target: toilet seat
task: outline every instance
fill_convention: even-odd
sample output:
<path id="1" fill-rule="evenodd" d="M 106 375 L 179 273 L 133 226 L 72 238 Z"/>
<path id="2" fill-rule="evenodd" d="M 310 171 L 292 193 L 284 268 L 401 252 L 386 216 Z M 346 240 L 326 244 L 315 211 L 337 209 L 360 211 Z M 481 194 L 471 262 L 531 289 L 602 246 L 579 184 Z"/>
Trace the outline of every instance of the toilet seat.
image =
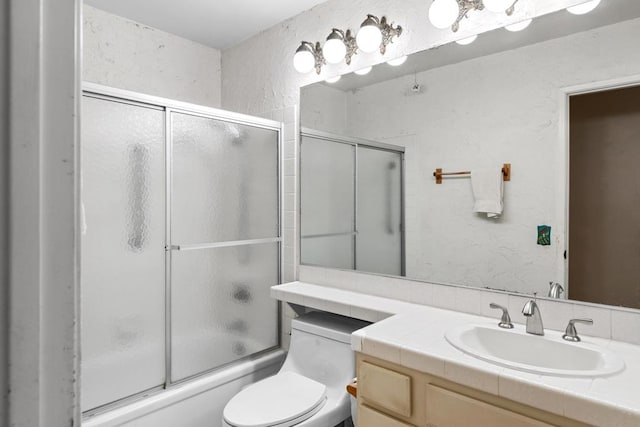
<path id="1" fill-rule="evenodd" d="M 318 382 L 293 372 L 283 372 L 248 387 L 236 395 L 225 407 L 223 416 L 226 423 L 234 427 L 290 427 L 302 422 L 316 414 L 326 402 L 326 386 Z"/>

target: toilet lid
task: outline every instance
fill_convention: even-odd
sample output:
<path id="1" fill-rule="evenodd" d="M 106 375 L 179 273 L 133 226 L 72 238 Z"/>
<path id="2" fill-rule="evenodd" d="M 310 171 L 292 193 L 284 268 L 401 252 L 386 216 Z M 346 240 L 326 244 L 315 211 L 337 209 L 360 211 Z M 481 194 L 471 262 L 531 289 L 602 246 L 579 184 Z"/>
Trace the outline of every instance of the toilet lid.
<path id="1" fill-rule="evenodd" d="M 293 372 L 283 372 L 252 385 L 243 390 L 230 400 L 224 409 L 223 416 L 227 423 L 236 427 L 262 427 L 277 426 L 294 420 L 298 423 L 315 414 L 324 403 L 326 399 L 326 386 L 320 383 Z"/>

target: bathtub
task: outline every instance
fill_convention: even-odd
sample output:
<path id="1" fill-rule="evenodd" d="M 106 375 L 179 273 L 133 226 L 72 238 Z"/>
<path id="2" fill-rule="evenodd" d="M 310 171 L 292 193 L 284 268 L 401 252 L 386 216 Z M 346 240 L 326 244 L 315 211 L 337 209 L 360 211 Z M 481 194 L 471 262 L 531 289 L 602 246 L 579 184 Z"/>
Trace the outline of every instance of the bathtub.
<path id="1" fill-rule="evenodd" d="M 169 389 L 161 391 L 121 407 L 83 418 L 82 427 L 109 427 L 113 426 L 148 427 L 219 427 L 223 409 L 227 402 L 244 387 L 255 382 L 277 373 L 284 360 L 285 352 L 281 350 L 274 350 L 255 359 L 238 363 L 226 368 L 184 383 L 175 385 Z"/>

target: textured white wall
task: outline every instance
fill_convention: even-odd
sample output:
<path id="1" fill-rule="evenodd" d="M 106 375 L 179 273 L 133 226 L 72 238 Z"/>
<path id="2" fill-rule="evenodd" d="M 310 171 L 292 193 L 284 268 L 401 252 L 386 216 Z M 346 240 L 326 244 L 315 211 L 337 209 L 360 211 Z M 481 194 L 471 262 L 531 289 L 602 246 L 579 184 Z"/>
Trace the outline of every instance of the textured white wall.
<path id="1" fill-rule="evenodd" d="M 83 55 L 83 80 L 123 89 L 213 107 L 221 107 L 221 55 L 220 51 L 85 5 L 83 9 L 84 28 Z"/>
<path id="2" fill-rule="evenodd" d="M 309 101 L 300 104 L 300 120 L 301 126 L 308 127 L 317 130 L 334 133 L 345 136 L 347 128 L 347 100 L 348 94 L 344 91 L 321 84 L 316 84 L 302 89 L 302 98 Z"/>
<path id="3" fill-rule="evenodd" d="M 565 174 L 564 148 L 560 138 L 561 88 L 640 75 L 640 51 L 635 43 L 640 37 L 640 19 L 638 19 L 419 73 L 417 78 L 426 88 L 420 95 L 407 95 L 415 76 L 406 76 L 347 93 L 348 135 L 406 146 L 406 182 L 407 276 L 436 282 L 455 283 L 527 293 L 545 293 L 551 280 L 564 281 L 564 214 L 565 202 L 562 179 Z M 435 185 L 432 173 L 438 167 L 451 171 L 488 167 L 500 168 L 503 163 L 512 163 L 512 181 L 505 183 L 505 213 L 498 221 L 472 212 L 473 198 L 469 179 L 446 179 L 442 185 Z M 552 246 L 536 245 L 537 225 L 552 225 Z"/>

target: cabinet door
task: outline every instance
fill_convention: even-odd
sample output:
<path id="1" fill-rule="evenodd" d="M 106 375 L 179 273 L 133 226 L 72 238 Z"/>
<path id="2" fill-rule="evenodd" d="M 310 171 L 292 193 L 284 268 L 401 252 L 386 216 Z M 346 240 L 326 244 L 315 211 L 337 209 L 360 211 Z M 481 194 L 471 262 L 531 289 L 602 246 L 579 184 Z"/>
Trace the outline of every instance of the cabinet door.
<path id="1" fill-rule="evenodd" d="M 365 402 L 372 404 L 379 409 L 406 417 L 411 417 L 412 413 L 411 400 L 411 377 L 404 374 L 364 362 L 360 364 L 358 375 L 359 381 L 359 397 Z"/>
<path id="2" fill-rule="evenodd" d="M 427 427 L 466 427 L 470 426 L 481 427 L 551 427 L 551 425 L 469 397 L 432 385 L 427 385 Z"/>
<path id="3" fill-rule="evenodd" d="M 411 425 L 392 418 L 372 409 L 365 405 L 359 405 L 358 410 L 357 427 L 412 427 Z"/>

